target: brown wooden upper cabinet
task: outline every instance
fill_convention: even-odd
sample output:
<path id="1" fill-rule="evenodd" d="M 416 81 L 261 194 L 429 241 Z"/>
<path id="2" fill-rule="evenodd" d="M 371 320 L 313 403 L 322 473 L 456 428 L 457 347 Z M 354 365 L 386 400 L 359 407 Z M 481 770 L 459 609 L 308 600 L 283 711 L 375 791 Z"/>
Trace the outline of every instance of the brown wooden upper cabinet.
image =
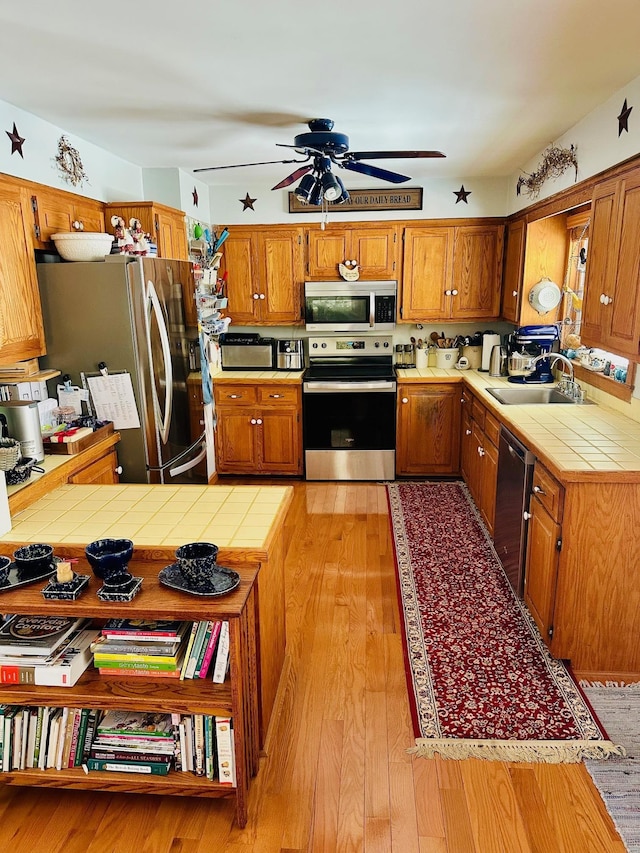
<path id="1" fill-rule="evenodd" d="M 564 282 L 569 242 L 568 233 L 567 212 L 526 223 L 525 218 L 508 223 L 507 229 L 503 279 L 501 317 L 517 325 L 554 323 L 561 319 L 562 302 L 556 308 L 543 314 L 538 313 L 529 302 L 529 295 L 535 284 L 547 278 L 562 287 Z"/>
<path id="2" fill-rule="evenodd" d="M 144 232 L 151 235 L 152 240 L 156 243 L 159 257 L 183 260 L 189 260 L 189 251 L 187 237 L 185 215 L 183 211 L 154 202 L 118 202 L 104 205 L 107 230 L 112 232 L 111 217 L 117 215 L 123 218 L 128 228 L 131 217 L 140 220 Z"/>
<path id="3" fill-rule="evenodd" d="M 53 248 L 52 237 L 53 233 L 81 231 L 105 233 L 104 203 L 96 200 L 42 185 L 34 185 L 34 189 L 31 193 L 31 203 L 34 221 L 34 248 Z"/>
<path id="4" fill-rule="evenodd" d="M 302 289 L 304 278 L 304 232 L 302 227 L 285 227 L 249 228 L 229 226 L 229 235 L 224 244 L 221 273 L 228 272 L 227 283 L 228 311 L 235 325 L 290 325 L 302 322 Z"/>
<path id="5" fill-rule="evenodd" d="M 640 352 L 640 241 L 638 237 L 640 230 L 640 168 L 636 168 L 625 176 L 596 185 L 592 201 L 591 220 L 586 268 L 585 289 L 581 329 L 582 342 L 589 346 L 597 346 L 635 360 Z"/>
<path id="6" fill-rule="evenodd" d="M 404 230 L 404 245 L 401 314 L 401 320 L 412 322 L 452 320 L 496 319 L 500 313 L 500 302 L 504 227 L 502 223 L 487 222 L 482 224 L 410 226 Z"/>
<path id="7" fill-rule="evenodd" d="M 329 223 L 323 231 L 319 225 L 307 229 L 307 280 L 332 280 L 341 279 L 338 266 L 348 260 L 357 262 L 361 280 L 390 280 L 398 278 L 397 248 L 397 225 L 391 223 L 359 223 L 348 226 L 342 226 Z"/>
<path id="8" fill-rule="evenodd" d="M 39 292 L 33 251 L 32 232 L 33 215 L 29 190 L 19 182 L 3 178 L 0 181 L 0 242 L 1 250 L 0 273 L 0 365 L 37 357 L 46 353 Z"/>

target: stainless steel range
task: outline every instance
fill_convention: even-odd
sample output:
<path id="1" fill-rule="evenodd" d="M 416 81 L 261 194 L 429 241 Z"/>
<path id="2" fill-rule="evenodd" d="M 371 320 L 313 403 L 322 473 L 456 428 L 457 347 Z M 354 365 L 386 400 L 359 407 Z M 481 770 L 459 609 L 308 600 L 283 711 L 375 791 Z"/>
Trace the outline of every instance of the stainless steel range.
<path id="1" fill-rule="evenodd" d="M 305 457 L 305 475 L 307 480 L 395 480 L 396 379 L 393 363 L 392 336 L 363 336 L 350 336 L 313 337 L 309 339 L 309 365 L 305 372 L 303 384 L 303 429 Z"/>

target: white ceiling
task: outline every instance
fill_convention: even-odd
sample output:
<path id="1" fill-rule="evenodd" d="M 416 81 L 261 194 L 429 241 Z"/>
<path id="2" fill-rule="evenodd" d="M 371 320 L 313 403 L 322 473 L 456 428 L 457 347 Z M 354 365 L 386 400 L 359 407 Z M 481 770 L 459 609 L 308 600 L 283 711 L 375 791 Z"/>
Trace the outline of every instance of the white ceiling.
<path id="1" fill-rule="evenodd" d="M 512 175 L 575 123 L 640 74 L 640 2 L 633 0 L 400 0 L 379 5 L 366 0 L 324 0 L 323 4 L 293 0 L 136 0 L 128 4 L 97 4 L 83 0 L 4 2 L 0 11 L 0 98 L 142 167 L 177 167 L 183 169 L 294 157 L 294 152 L 275 146 L 306 130 L 304 120 L 314 117 L 332 117 L 336 130 L 350 135 L 351 150 L 394 149 L 442 149 L 447 160 L 376 161 L 379 166 L 402 171 L 415 179 Z M 212 184 L 237 183 L 247 177 L 246 168 L 202 173 L 198 177 Z M 293 166 L 259 166 L 263 179 L 279 181 Z"/>

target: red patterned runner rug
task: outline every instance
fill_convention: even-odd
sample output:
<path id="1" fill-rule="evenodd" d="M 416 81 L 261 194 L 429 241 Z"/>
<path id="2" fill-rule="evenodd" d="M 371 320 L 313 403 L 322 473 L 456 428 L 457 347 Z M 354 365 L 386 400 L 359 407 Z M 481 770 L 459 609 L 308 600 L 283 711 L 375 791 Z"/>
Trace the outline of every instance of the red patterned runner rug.
<path id="1" fill-rule="evenodd" d="M 564 664 L 551 657 L 524 603 L 514 595 L 465 485 L 459 482 L 387 483 L 401 610 L 404 622 L 407 677 L 417 743 L 411 751 L 428 758 L 436 754 L 455 759 L 474 757 L 495 760 L 561 763 L 621 754 L 622 748 L 611 743 Z"/>

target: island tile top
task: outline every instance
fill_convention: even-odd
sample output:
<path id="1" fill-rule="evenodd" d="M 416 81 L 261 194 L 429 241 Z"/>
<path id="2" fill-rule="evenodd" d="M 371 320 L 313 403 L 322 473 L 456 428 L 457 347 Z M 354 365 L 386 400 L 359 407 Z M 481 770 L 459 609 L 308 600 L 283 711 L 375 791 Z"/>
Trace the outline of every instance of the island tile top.
<path id="1" fill-rule="evenodd" d="M 131 538 L 137 546 L 174 546 L 194 541 L 210 541 L 221 547 L 238 548 L 259 548 L 263 546 L 281 506 L 291 490 L 292 486 L 156 485 L 119 484 L 115 485 L 62 485 L 12 517 L 12 530 L 0 538 L 0 542 L 57 542 L 73 545 L 83 545 L 98 538 L 111 537 Z"/>

